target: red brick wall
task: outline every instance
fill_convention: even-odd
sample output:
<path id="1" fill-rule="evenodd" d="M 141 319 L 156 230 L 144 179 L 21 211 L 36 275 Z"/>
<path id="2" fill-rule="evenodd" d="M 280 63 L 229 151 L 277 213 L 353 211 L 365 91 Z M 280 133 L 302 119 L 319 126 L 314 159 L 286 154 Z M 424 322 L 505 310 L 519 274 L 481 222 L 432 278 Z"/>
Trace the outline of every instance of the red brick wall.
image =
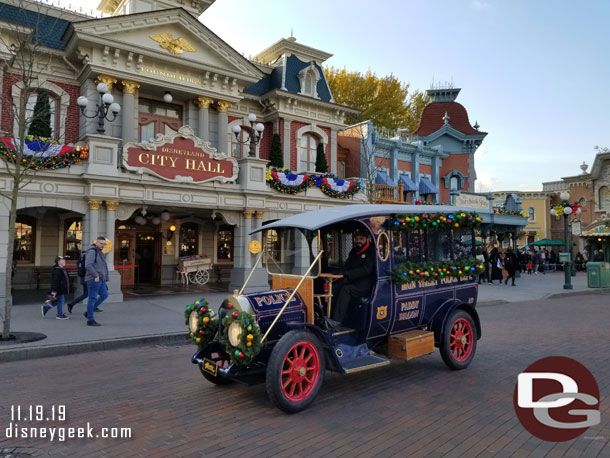
<path id="1" fill-rule="evenodd" d="M 13 85 L 21 79 L 21 78 L 16 75 L 5 73 L 4 75 L 2 89 L 2 116 L 1 129 L 11 135 L 12 135 L 13 127 L 13 121 L 14 117 L 12 107 L 12 95 L 11 89 Z"/>
<path id="2" fill-rule="evenodd" d="M 354 136 L 348 136 L 338 135 L 337 140 L 339 150 L 344 152 L 346 156 L 346 178 L 353 177 L 360 177 L 360 137 Z"/>
<path id="3" fill-rule="evenodd" d="M 70 97 L 67 113 L 65 131 L 65 143 L 76 143 L 79 139 L 80 110 L 76 102 L 77 99 L 80 95 L 80 86 L 76 85 L 70 85 L 65 83 L 49 81 L 66 91 Z"/>
<path id="4" fill-rule="evenodd" d="M 399 159 L 398 164 L 398 170 L 401 171 L 409 171 L 409 173 L 412 169 L 412 165 L 411 162 L 405 161 L 400 161 Z"/>
<path id="5" fill-rule="evenodd" d="M 469 154 L 452 154 L 447 158 L 442 160 L 442 165 L 439 171 L 439 188 L 440 194 L 439 198 L 441 203 L 449 203 L 449 189 L 445 187 L 445 183 L 442 177 L 447 175 L 454 170 L 458 170 L 465 176 L 469 176 L 468 164 Z M 469 184 L 469 178 L 466 179 L 462 190 L 468 190 Z"/>
<path id="6" fill-rule="evenodd" d="M 383 167 L 389 169 L 391 164 L 389 158 L 377 157 L 375 157 L 375 163 L 376 167 Z"/>
<path id="7" fill-rule="evenodd" d="M 431 175 L 432 173 L 432 169 L 431 165 L 424 164 L 420 164 L 419 168 L 419 172 L 424 174 Z"/>
<path id="8" fill-rule="evenodd" d="M 263 135 L 261 139 L 259 150 L 259 154 L 261 159 L 270 159 L 270 150 L 272 142 L 272 138 L 274 134 L 273 131 L 273 122 L 264 122 L 264 128 Z"/>

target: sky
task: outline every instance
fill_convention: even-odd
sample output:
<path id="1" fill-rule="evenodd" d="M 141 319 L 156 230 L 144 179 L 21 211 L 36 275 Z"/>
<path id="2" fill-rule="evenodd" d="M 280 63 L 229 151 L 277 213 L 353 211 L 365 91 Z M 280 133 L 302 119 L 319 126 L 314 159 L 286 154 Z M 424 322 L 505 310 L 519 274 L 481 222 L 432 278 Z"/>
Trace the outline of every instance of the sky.
<path id="1" fill-rule="evenodd" d="M 218 0 L 198 19 L 246 58 L 252 56 L 292 33 L 299 43 L 334 54 L 324 64 L 365 73 L 369 68 L 379 76 L 392 74 L 415 89 L 424 91 L 434 85 L 449 83 L 462 89 L 456 101 L 467 108 L 471 124 L 478 123 L 487 136 L 475 154 L 477 191 L 542 190 L 542 183 L 580 174 L 583 161 L 592 167 L 596 145 L 610 147 L 610 91 L 608 85 L 610 70 L 610 35 L 606 32 L 610 15 L 610 1 L 602 0 L 400 0 L 263 0 L 256 2 L 241 0 Z M 87 10 L 97 7 L 98 0 L 82 0 L 73 2 Z"/>

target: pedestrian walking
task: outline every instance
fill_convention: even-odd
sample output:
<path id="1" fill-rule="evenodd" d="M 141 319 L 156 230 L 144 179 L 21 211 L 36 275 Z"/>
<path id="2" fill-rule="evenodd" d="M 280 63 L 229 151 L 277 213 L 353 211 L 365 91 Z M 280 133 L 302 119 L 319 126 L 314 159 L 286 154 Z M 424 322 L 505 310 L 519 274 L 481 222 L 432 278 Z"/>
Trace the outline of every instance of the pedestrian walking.
<path id="1" fill-rule="evenodd" d="M 104 253 L 102 251 L 106 244 L 106 237 L 100 236 L 95 241 L 93 245 L 87 249 L 85 265 L 86 270 L 85 281 L 87 283 L 88 293 L 87 313 L 84 314 L 87 319 L 87 326 L 101 326 L 94 318 L 94 312 L 107 297 L 108 295 L 106 282 L 108 281 L 108 269 Z"/>
<path id="2" fill-rule="evenodd" d="M 494 280 L 502 281 L 502 262 L 499 256 L 498 248 L 495 247 L 493 243 L 490 243 L 489 248 L 489 258 L 491 266 L 491 273 L 490 284 L 493 284 Z"/>
<path id="3" fill-rule="evenodd" d="M 75 298 L 67 304 L 68 312 L 71 313 L 74 306 L 88 297 L 88 289 L 86 281 L 85 282 L 86 269 L 85 265 L 86 261 L 86 251 L 83 251 L 80 256 L 77 262 L 77 274 L 80 283 L 83 289 L 83 293 L 79 297 Z"/>
<path id="4" fill-rule="evenodd" d="M 519 262 L 517 257 L 513 251 L 512 248 L 508 248 L 507 252 L 505 256 L 504 264 L 508 275 L 505 281 L 505 284 L 508 284 L 508 280 L 512 278 L 512 286 L 515 286 L 515 277 Z"/>
<path id="5" fill-rule="evenodd" d="M 57 307 L 57 314 L 56 319 L 61 320 L 65 320 L 69 318 L 63 312 L 63 307 L 65 295 L 69 293 L 70 287 L 70 282 L 68 274 L 65 268 L 65 258 L 62 256 L 56 256 L 51 275 L 51 281 L 50 302 L 42 306 L 42 314 L 44 318 L 50 309 Z"/>

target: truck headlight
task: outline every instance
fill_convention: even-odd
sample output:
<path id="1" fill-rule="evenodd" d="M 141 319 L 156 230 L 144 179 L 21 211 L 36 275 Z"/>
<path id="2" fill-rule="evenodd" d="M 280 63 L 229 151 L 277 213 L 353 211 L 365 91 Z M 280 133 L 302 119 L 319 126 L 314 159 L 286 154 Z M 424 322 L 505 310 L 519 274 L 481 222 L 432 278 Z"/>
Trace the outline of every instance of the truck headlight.
<path id="1" fill-rule="evenodd" d="M 189 327 L 190 331 L 194 333 L 197 332 L 199 322 L 198 315 L 197 311 L 192 311 L 189 316 Z"/>
<path id="2" fill-rule="evenodd" d="M 242 331 L 242 328 L 239 323 L 235 322 L 234 322 L 230 324 L 228 331 L 228 338 L 230 343 L 233 347 L 237 347 L 239 344 Z"/>

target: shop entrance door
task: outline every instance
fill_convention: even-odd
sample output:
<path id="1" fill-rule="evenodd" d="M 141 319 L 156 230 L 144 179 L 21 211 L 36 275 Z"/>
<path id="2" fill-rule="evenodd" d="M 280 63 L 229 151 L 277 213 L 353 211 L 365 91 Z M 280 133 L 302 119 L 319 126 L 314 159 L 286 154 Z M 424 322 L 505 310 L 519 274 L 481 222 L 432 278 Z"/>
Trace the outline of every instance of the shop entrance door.
<path id="1" fill-rule="evenodd" d="M 116 243 L 114 264 L 116 270 L 121 274 L 121 287 L 132 287 L 135 283 L 135 270 L 136 234 L 132 231 L 117 231 L 115 239 Z"/>
<path id="2" fill-rule="evenodd" d="M 161 277 L 161 234 L 154 232 L 136 232 L 135 262 L 138 266 L 138 276 L 137 280 L 139 284 L 159 284 Z"/>

